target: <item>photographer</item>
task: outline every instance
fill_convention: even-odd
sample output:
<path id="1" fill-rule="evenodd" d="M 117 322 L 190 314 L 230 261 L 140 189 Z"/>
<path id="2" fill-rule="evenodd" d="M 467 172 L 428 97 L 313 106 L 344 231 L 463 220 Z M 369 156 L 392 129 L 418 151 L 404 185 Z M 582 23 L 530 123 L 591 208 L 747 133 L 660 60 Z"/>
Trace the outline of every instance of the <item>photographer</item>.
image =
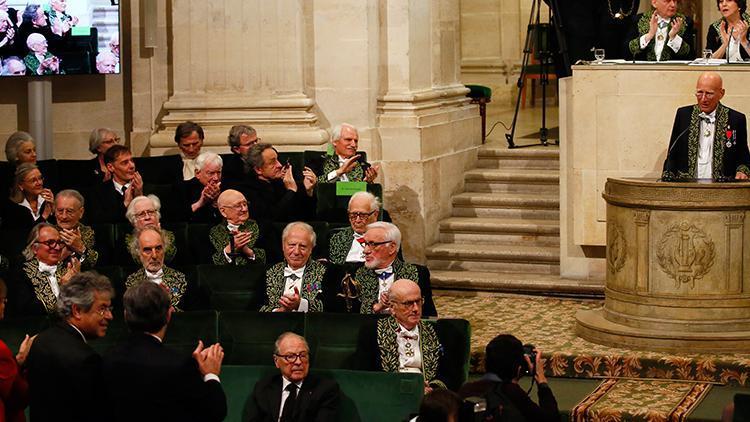
<path id="1" fill-rule="evenodd" d="M 530 421 L 539 422 L 560 420 L 557 403 L 545 377 L 543 363 L 540 358 L 541 353 L 538 349 L 527 346 L 527 352 L 517 338 L 508 334 L 497 335 L 486 347 L 485 360 L 486 373 L 480 380 L 464 384 L 459 390 L 459 394 L 462 398 L 473 397 L 483 397 L 487 402 L 487 413 L 484 420 Z M 537 384 L 538 404 L 533 401 L 518 383 L 521 376 L 533 374 L 534 380 Z"/>

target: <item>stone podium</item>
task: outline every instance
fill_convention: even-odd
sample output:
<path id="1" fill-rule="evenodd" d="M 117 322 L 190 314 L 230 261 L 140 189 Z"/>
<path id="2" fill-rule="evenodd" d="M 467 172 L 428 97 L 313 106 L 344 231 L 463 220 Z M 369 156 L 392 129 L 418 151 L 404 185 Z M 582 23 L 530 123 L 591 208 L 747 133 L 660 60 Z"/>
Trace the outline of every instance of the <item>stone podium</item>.
<path id="1" fill-rule="evenodd" d="M 744 221 L 750 209 L 750 183 L 739 182 L 727 183 L 669 183 L 648 179 L 610 179 L 606 183 L 603 196 L 607 204 L 607 236 L 605 304 L 601 310 L 581 311 L 576 315 L 578 335 L 587 340 L 612 346 L 642 349 L 688 352 L 707 351 L 746 351 L 750 346 L 750 272 L 744 273 L 744 263 L 750 263 L 750 230 Z"/>

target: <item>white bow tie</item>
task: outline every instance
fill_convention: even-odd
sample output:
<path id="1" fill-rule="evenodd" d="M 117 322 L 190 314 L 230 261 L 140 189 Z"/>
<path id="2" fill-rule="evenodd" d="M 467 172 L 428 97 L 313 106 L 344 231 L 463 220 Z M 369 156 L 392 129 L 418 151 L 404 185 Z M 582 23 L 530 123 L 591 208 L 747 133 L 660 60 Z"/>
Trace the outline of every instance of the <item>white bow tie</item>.
<path id="1" fill-rule="evenodd" d="M 161 280 L 163 277 L 163 268 L 158 271 L 159 272 L 153 273 L 152 273 L 147 270 L 145 270 L 146 275 L 149 280 Z"/>
<path id="2" fill-rule="evenodd" d="M 239 231 L 238 230 L 240 226 L 241 225 L 236 225 L 231 223 L 227 223 L 227 229 L 231 232 Z"/>
<path id="3" fill-rule="evenodd" d="M 699 118 L 703 121 L 707 123 L 714 124 L 715 122 L 715 116 L 713 115 L 707 114 L 703 112 L 702 111 L 699 115 Z"/>
<path id="4" fill-rule="evenodd" d="M 354 232 L 353 235 L 354 239 L 360 239 L 364 237 L 364 234 L 362 234 Z"/>
<path id="5" fill-rule="evenodd" d="M 304 271 L 305 267 L 302 267 L 296 270 L 292 270 L 291 268 L 287 266 L 284 270 L 284 277 L 289 278 L 293 278 L 294 280 L 301 279 L 304 273 Z M 294 276 L 296 277 L 291 277 Z"/>
<path id="6" fill-rule="evenodd" d="M 39 262 L 39 266 L 38 267 L 40 272 L 50 275 L 55 275 L 57 270 L 57 265 L 49 265 L 42 262 Z"/>

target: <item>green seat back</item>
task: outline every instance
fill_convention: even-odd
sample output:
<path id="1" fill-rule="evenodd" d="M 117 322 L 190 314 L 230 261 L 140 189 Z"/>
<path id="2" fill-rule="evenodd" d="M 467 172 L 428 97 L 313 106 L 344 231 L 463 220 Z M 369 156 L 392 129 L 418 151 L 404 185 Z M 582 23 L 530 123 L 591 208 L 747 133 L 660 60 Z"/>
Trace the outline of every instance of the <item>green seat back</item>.
<path id="1" fill-rule="evenodd" d="M 0 338 L 15 355 L 20 345 L 26 335 L 33 336 L 47 328 L 52 323 L 47 316 L 27 316 L 23 317 L 17 317 L 0 320 Z"/>
<path id="2" fill-rule="evenodd" d="M 466 95 L 473 99 L 477 99 L 484 98 L 490 101 L 491 97 L 492 91 L 490 87 L 479 85 L 465 85 L 471 91 Z"/>
<path id="3" fill-rule="evenodd" d="M 175 239 L 176 254 L 173 260 L 169 265 L 173 267 L 182 265 L 195 264 L 196 261 L 187 245 L 187 224 L 183 222 L 179 223 L 165 223 L 161 226 L 166 230 L 173 232 Z M 210 248 L 209 243 L 204 246 Z"/>
<path id="4" fill-rule="evenodd" d="M 172 318 L 168 327 L 165 338 L 165 344 L 180 351 L 190 353 L 194 350 L 200 339 L 207 346 L 217 342 L 217 313 L 214 311 L 194 311 L 192 312 L 176 312 L 172 314 Z"/>
<path id="5" fill-rule="evenodd" d="M 304 313 L 288 313 L 284 312 L 274 313 L 240 312 L 231 311 L 219 313 L 219 339 L 225 351 L 225 363 L 231 365 L 267 365 L 272 363 L 272 357 L 274 349 L 274 343 L 280 334 L 289 331 L 304 335 Z"/>
<path id="6" fill-rule="evenodd" d="M 446 383 L 448 388 L 455 391 L 467 380 L 469 371 L 470 349 L 471 328 L 468 321 L 463 319 L 439 319 L 432 322 L 443 347 L 444 354 L 441 360 L 441 366 L 439 370 L 441 377 Z"/>
<path id="7" fill-rule="evenodd" d="M 197 265 L 198 284 L 207 294 L 210 308 L 219 311 L 254 311 L 260 307 L 265 286 L 265 267 L 259 263 L 252 263 L 245 266 L 224 265 L 220 266 L 214 265 Z"/>
<path id="8" fill-rule="evenodd" d="M 97 265 L 101 266 L 114 265 L 115 235 L 115 226 L 107 223 L 98 223 L 91 226 L 94 231 L 95 250 L 98 252 L 98 256 Z"/>
<path id="9" fill-rule="evenodd" d="M 322 370 L 312 369 L 311 372 L 326 378 L 333 378 L 338 383 L 341 390 L 340 412 L 338 421 L 329 422 L 359 422 L 400 421 L 405 420 L 411 414 L 417 412 L 423 392 L 423 380 L 421 374 L 352 371 L 348 370 Z M 247 421 L 246 406 L 256 382 L 264 377 L 279 372 L 275 367 L 263 366 L 223 366 L 221 375 L 223 387 L 227 396 L 228 415 L 224 422 Z"/>
<path id="10" fill-rule="evenodd" d="M 187 247 L 192 258 L 195 264 L 212 264 L 212 254 L 214 253 L 214 249 L 209 240 L 209 234 L 210 230 L 213 225 L 201 223 L 192 223 L 187 226 Z"/>
<path id="11" fill-rule="evenodd" d="M 377 315 L 317 313 L 310 313 L 306 316 L 305 325 L 305 335 L 311 350 L 311 367 L 322 369 L 353 369 L 359 367 L 352 360 L 357 348 L 357 342 L 361 326 L 378 318 Z"/>

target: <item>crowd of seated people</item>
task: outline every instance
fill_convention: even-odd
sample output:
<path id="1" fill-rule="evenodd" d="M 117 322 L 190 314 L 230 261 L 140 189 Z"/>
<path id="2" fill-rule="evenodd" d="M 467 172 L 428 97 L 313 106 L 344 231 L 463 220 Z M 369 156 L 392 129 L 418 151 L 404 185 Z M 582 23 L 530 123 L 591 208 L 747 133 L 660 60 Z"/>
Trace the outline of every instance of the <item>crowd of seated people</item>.
<path id="1" fill-rule="evenodd" d="M 317 222 L 317 181 L 340 182 L 344 179 L 374 182 L 378 169 L 358 159 L 356 128 L 343 124 L 333 140 L 334 159 L 302 165 L 282 162 L 274 146 L 261 142 L 253 127 L 235 126 L 229 136 L 230 156 L 201 151 L 204 131 L 196 123 L 186 122 L 174 134 L 182 156 L 150 168 L 147 159 L 134 159 L 113 130 L 103 128 L 92 130 L 89 146 L 94 159 L 83 161 L 75 187 L 46 160 L 37 163 L 33 139 L 22 131 L 9 138 L 2 170 L 14 179 L 3 182 L 9 193 L 0 211 L 0 237 L 16 240 L 0 246 L 10 264 L 2 276 L 8 283 L 0 292 L 9 317 L 54 316 L 68 322 L 45 331 L 30 348 L 29 382 L 47 383 L 56 369 L 44 368 L 49 374 L 41 376 L 38 368 L 44 367 L 49 341 L 72 341 L 71 332 L 90 339 L 103 336 L 112 315 L 112 303 L 134 306 L 132 313 L 154 311 L 154 307 L 137 309 L 138 301 L 165 303 L 170 313 L 212 308 L 194 281 L 190 265 L 236 266 L 238 278 L 256 272 L 261 283 L 257 303 L 246 310 L 264 312 L 354 312 L 387 316 L 361 344 L 362 369 L 402 372 L 425 371 L 425 391 L 443 386 L 436 365 L 442 354 L 433 327 L 419 323 L 423 316 L 437 316 L 426 267 L 404 262 L 400 254 L 401 232 L 395 224 L 377 220 L 384 215 L 379 198 L 366 190 L 351 196 L 346 207 L 347 220 Z M 306 364 L 306 342 L 286 335 L 281 337 L 274 359 L 279 367 Z M 157 339 L 170 320 L 163 315 L 144 331 Z M 378 331 L 397 333 L 401 328 L 420 338 L 398 336 L 377 345 Z M 81 295 L 86 288 L 94 289 L 94 303 L 76 302 L 65 295 Z M 48 389 L 31 395 L 32 415 L 44 414 L 36 405 Z M 110 274 L 112 265 L 121 269 L 122 279 L 109 279 L 89 270 Z M 170 174 L 173 183 L 164 188 L 164 174 L 151 178 L 155 167 Z M 186 259 L 197 245 L 208 261 Z M 209 352 L 197 352 L 189 364 L 199 366 Z M 86 356 L 91 352 L 77 342 L 69 346 Z M 223 173 L 224 163 L 232 163 L 234 173 L 230 177 Z M 12 245 L 25 241 L 22 254 L 14 254 Z M 107 367 L 106 371 L 121 377 L 123 367 Z M 220 346 L 210 348 L 216 369 Z M 212 372 L 189 370 L 190 377 L 201 377 Z M 126 313 L 126 323 L 140 328 L 143 320 L 131 321 Z M 297 358 L 290 358 L 286 346 L 293 347 Z M 347 141 L 346 157 L 337 147 Z M 326 410 L 338 401 L 328 396 Z M 357 306 L 342 306 L 342 301 L 357 302 Z M 270 409 L 278 417 L 284 408 Z M 184 232 L 194 237 L 185 243 Z M 159 286 L 150 292 L 142 286 Z M 337 389 L 327 384 L 328 394 Z M 339 228 L 329 232 L 319 227 Z"/>

